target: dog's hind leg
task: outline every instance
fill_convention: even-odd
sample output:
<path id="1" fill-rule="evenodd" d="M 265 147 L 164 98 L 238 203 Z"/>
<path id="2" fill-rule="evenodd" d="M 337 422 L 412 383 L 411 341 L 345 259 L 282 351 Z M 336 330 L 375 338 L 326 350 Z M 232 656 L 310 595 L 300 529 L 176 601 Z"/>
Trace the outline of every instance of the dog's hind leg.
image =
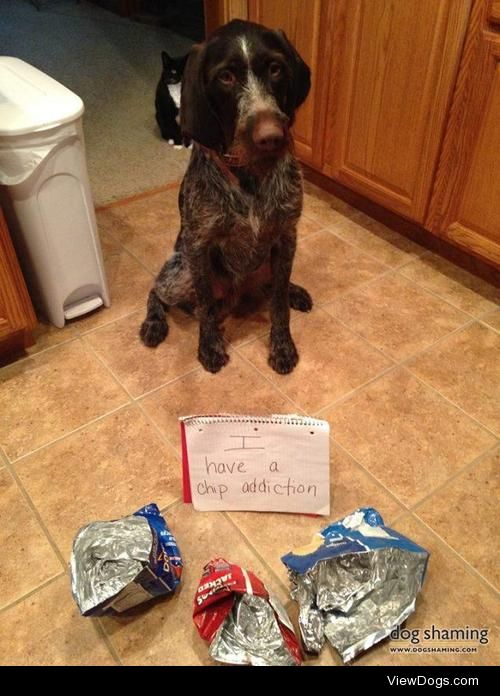
<path id="1" fill-rule="evenodd" d="M 189 272 L 185 266 L 180 252 L 175 252 L 172 256 L 164 265 L 156 279 L 155 284 L 148 297 L 147 306 L 147 315 L 141 326 L 139 334 L 145 346 L 155 347 L 168 336 L 168 326 L 166 318 L 166 314 L 170 306 L 181 306 L 183 310 L 193 309 L 191 302 L 193 296 L 192 285 Z"/>
<path id="2" fill-rule="evenodd" d="M 291 308 L 303 312 L 308 312 L 312 310 L 313 302 L 309 292 L 304 288 L 291 282 L 289 285 L 289 303 Z"/>
<path id="3" fill-rule="evenodd" d="M 141 339 L 146 346 L 151 347 L 155 347 L 165 339 L 168 334 L 168 325 L 166 319 L 166 312 L 168 308 L 160 299 L 154 287 L 149 294 L 147 302 L 147 315 L 141 326 L 139 334 Z"/>

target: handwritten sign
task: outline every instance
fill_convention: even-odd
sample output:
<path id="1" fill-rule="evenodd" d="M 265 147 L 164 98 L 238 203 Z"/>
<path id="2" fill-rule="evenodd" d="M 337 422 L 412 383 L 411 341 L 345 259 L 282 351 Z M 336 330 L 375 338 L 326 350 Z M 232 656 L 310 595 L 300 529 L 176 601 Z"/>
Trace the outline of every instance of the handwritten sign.
<path id="1" fill-rule="evenodd" d="M 292 415 L 258 417 L 235 415 L 218 415 L 214 416 L 191 416 L 180 419 L 183 451 L 183 482 L 185 502 L 191 502 L 197 511 L 268 511 L 305 513 L 323 515 L 329 514 L 329 424 L 325 421 Z"/>

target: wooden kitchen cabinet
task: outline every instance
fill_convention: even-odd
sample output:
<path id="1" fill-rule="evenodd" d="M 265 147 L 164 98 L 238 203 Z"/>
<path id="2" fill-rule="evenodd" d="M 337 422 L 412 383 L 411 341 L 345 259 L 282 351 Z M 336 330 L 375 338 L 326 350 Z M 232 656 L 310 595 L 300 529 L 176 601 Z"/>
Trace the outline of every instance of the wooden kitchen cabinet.
<path id="1" fill-rule="evenodd" d="M 500 265 L 500 2 L 494 1 L 489 4 L 481 0 L 474 4 L 466 42 L 435 181 L 435 186 L 426 226 L 432 232 L 451 241 L 460 247 Z"/>
<path id="2" fill-rule="evenodd" d="M 469 0 L 336 0 L 327 3 L 329 10 L 325 28 L 334 47 L 330 72 L 327 112 L 325 126 L 324 173 L 376 202 L 417 222 L 423 222 L 429 201 L 433 176 L 467 27 L 471 4 Z"/>
<path id="3" fill-rule="evenodd" d="M 0 360 L 3 355 L 16 349 L 21 349 L 33 344 L 32 330 L 36 324 L 36 318 L 12 244 L 3 213 L 0 207 Z"/>
<path id="4" fill-rule="evenodd" d="M 442 238 L 495 265 L 500 265 L 500 58 L 500 0 L 247 0 L 247 19 L 285 31 L 312 70 L 312 89 L 307 101 L 299 111 L 294 129 L 295 149 L 299 159 L 337 184 L 358 194 L 361 206 L 366 198 L 399 215 Z M 245 0 L 219 0 L 225 9 L 218 14 L 220 22 L 245 15 Z"/>

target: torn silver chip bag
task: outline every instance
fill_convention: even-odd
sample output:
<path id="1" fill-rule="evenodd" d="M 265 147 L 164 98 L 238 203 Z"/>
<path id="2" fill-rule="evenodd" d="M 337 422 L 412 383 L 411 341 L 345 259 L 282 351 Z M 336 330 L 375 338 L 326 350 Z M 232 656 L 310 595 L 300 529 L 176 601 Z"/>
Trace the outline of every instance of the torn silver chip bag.
<path id="1" fill-rule="evenodd" d="M 70 562 L 72 592 L 82 614 L 86 616 L 100 615 L 109 610 L 123 612 L 154 597 L 174 592 L 180 582 L 182 571 L 182 561 L 177 544 L 156 504 L 149 504 L 132 515 L 118 520 L 92 523 L 80 529 L 74 541 Z"/>
<path id="2" fill-rule="evenodd" d="M 328 526 L 315 535 L 311 545 L 287 554 L 281 559 L 288 569 L 292 585 L 291 596 L 299 603 L 299 622 L 302 639 L 306 652 L 320 653 L 326 639 L 336 648 L 345 663 L 384 638 L 405 621 L 415 608 L 416 598 L 422 586 L 429 556 L 428 552 L 404 536 L 385 526 L 381 515 L 372 508 L 360 508 L 341 520 Z"/>

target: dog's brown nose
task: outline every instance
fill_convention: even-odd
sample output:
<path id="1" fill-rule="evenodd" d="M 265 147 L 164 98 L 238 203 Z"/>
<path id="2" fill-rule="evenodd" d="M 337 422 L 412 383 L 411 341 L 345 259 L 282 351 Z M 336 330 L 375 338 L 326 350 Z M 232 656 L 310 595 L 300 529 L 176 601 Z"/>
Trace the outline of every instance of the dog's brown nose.
<path id="1" fill-rule="evenodd" d="M 274 119 L 261 119 L 256 125 L 253 132 L 253 142 L 259 150 L 271 152 L 276 150 L 282 146 L 284 138 L 284 131 L 281 125 Z"/>

